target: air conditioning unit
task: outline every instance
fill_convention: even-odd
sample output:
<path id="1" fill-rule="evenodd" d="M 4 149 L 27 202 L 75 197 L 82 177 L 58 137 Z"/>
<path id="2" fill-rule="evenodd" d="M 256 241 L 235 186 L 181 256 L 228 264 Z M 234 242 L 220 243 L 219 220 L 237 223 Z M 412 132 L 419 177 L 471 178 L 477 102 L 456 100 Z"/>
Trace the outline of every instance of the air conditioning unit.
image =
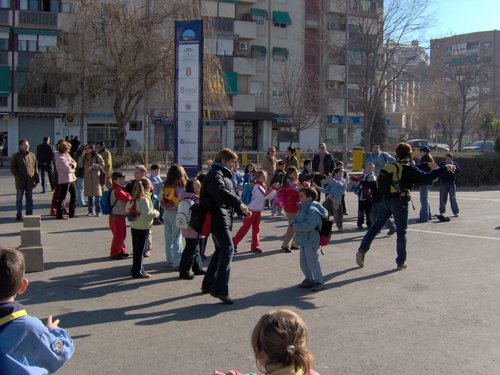
<path id="1" fill-rule="evenodd" d="M 79 126 L 79 119 L 77 115 L 69 113 L 64 116 L 64 122 L 66 126 Z"/>
<path id="2" fill-rule="evenodd" d="M 335 30 L 336 28 L 336 23 L 333 21 L 328 21 L 327 24 L 327 29 L 331 30 Z"/>
<path id="3" fill-rule="evenodd" d="M 335 90 L 339 88 L 339 83 L 334 81 L 329 81 L 331 80 L 327 81 L 327 85 L 326 86 L 328 90 Z"/>
<path id="4" fill-rule="evenodd" d="M 249 48 L 249 43 L 246 41 L 242 41 L 238 42 L 238 50 L 243 51 L 247 51 Z"/>

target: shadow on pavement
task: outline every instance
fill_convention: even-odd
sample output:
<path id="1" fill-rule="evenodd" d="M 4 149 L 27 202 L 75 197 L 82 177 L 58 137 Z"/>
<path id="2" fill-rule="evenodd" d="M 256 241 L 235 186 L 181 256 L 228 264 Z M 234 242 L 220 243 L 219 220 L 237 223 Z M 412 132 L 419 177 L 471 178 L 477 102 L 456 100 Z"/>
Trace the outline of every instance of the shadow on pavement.
<path id="1" fill-rule="evenodd" d="M 336 282 L 332 283 L 325 283 L 325 290 L 330 289 L 337 288 L 357 282 L 368 280 L 389 275 L 393 273 L 402 272 L 396 269 L 392 269 L 372 274 L 363 276 L 349 279 Z M 340 271 L 326 276 L 323 278 L 326 280 L 330 280 L 335 277 L 347 272 L 355 270 L 360 269 L 359 267 L 353 267 L 344 271 Z"/>

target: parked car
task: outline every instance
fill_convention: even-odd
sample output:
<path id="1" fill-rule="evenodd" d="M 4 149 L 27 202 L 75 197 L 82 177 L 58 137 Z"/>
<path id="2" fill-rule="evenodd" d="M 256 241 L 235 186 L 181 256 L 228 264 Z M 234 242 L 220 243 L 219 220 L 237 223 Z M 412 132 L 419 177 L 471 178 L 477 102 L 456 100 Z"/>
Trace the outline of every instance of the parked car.
<path id="1" fill-rule="evenodd" d="M 124 153 L 125 152 L 142 152 L 143 150 L 142 146 L 141 145 L 137 140 L 131 139 L 127 139 L 125 145 Z M 106 147 L 107 149 L 113 153 L 116 152 L 117 140 L 115 139 L 113 140 L 109 140 L 105 141 Z"/>
<path id="2" fill-rule="evenodd" d="M 438 151 L 443 151 L 448 152 L 450 149 L 448 145 L 446 144 L 441 143 L 437 143 L 437 144 L 426 139 L 414 139 L 406 141 L 414 150 L 416 149 L 420 149 L 425 146 L 429 147 L 431 150 Z"/>
<path id="3" fill-rule="evenodd" d="M 479 141 L 473 142 L 473 143 L 467 146 L 462 148 L 463 153 L 464 152 L 474 152 L 472 151 L 481 152 L 489 152 L 493 151 L 494 146 L 494 142 L 492 141 L 486 141 L 486 143 L 482 140 Z"/>

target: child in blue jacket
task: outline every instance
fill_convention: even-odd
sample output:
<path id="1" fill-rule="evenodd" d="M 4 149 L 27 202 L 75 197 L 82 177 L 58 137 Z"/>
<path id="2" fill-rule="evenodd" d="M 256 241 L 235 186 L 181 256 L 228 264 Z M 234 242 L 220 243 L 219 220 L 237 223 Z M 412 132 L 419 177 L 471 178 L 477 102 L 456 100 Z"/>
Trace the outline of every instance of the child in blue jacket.
<path id="1" fill-rule="evenodd" d="M 322 219 L 328 217 L 328 212 L 320 203 L 316 202 L 317 193 L 314 188 L 307 187 L 300 190 L 299 195 L 299 210 L 292 222 L 296 232 L 295 239 L 300 251 L 300 266 L 305 278 L 299 286 L 301 288 L 312 288 L 314 292 L 321 291 L 324 287 L 323 277 L 320 266 L 318 251 L 320 243 L 320 235 L 319 230 L 321 229 Z"/>
<path id="2" fill-rule="evenodd" d="M 59 320 L 52 321 L 52 316 L 48 317 L 47 327 L 37 318 L 29 316 L 22 305 L 14 301 L 17 294 L 22 294 L 27 290 L 28 282 L 24 276 L 25 266 L 23 254 L 14 249 L 0 248 L 0 374 L 5 375 L 14 375 L 25 374 L 34 375 L 49 374 L 56 371 L 71 358 L 74 351 L 72 339 L 64 329 L 58 327 Z"/>
<path id="3" fill-rule="evenodd" d="M 342 196 L 346 193 L 347 183 L 343 176 L 343 169 L 339 167 L 335 168 L 333 173 L 333 177 L 325 188 L 319 188 L 320 191 L 328 194 L 323 204 L 327 208 L 329 215 L 333 215 L 337 227 L 339 231 L 343 231 L 343 215 Z"/>

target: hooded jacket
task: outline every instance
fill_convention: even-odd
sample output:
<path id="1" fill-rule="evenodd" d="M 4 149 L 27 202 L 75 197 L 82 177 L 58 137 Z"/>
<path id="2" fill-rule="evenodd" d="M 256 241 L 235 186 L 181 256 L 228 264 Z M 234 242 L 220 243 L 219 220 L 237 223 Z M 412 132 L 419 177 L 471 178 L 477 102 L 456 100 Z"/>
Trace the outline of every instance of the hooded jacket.
<path id="1" fill-rule="evenodd" d="M 319 230 L 321 229 L 322 217 L 326 218 L 328 216 L 328 212 L 318 201 L 306 201 L 299 204 L 299 210 L 292 223 L 296 231 L 295 240 L 298 246 L 311 246 L 318 249 L 320 242 L 320 237 Z"/>

